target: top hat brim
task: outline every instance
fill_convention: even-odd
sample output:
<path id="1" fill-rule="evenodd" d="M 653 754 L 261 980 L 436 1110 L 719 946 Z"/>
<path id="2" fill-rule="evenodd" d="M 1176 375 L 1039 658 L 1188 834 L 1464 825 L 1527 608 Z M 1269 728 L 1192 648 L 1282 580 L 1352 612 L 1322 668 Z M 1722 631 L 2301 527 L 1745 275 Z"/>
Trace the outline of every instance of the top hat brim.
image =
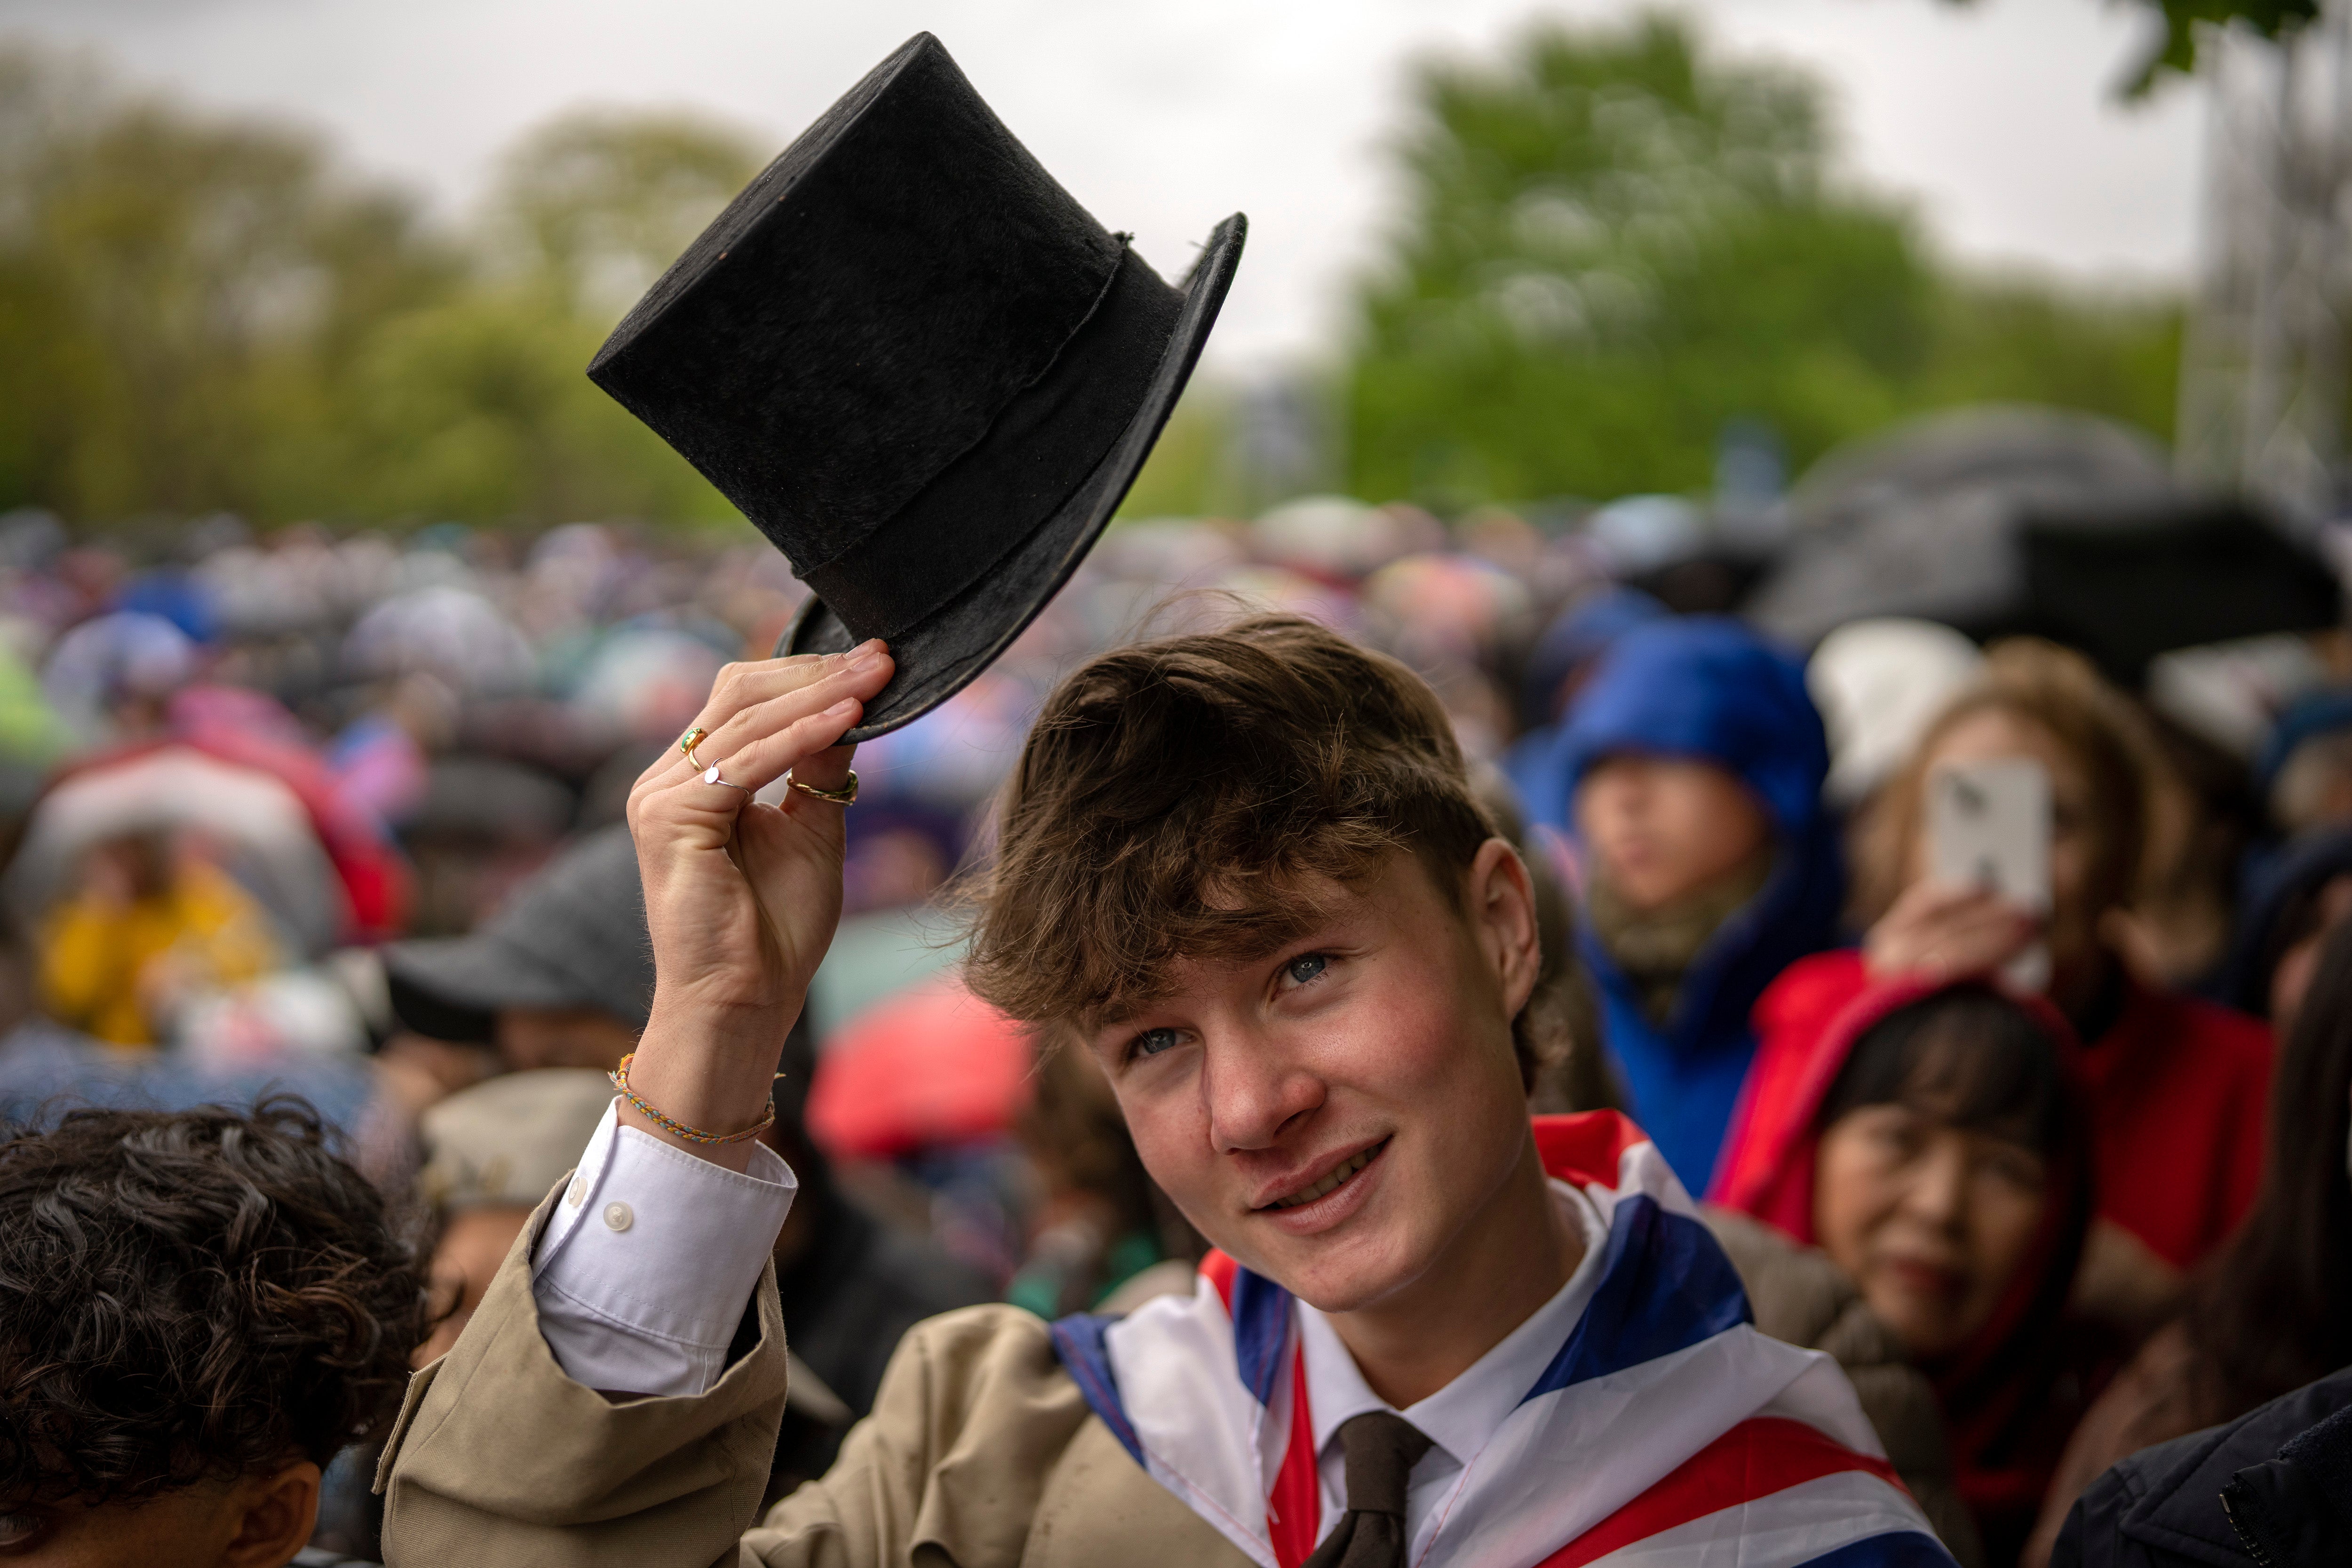
<path id="1" fill-rule="evenodd" d="M 1029 626 L 1076 570 L 1125 498 L 1189 380 L 1237 267 L 1246 230 L 1246 219 L 1237 213 L 1218 225 L 1178 290 L 1183 295 L 1175 325 L 1139 408 L 1097 467 L 1059 508 L 975 584 L 891 640 L 896 673 L 843 741 L 852 744 L 897 730 L 945 701 L 983 672 Z M 848 649 L 856 638 L 839 616 L 814 594 L 803 605 L 775 647 L 776 656 L 822 654 Z"/>

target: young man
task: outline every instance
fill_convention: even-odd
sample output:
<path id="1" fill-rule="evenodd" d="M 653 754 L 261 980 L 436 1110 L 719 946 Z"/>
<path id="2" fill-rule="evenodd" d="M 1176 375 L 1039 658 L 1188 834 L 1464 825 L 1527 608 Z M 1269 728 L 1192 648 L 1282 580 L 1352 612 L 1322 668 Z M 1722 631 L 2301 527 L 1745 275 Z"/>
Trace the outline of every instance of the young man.
<path id="1" fill-rule="evenodd" d="M 313 1534 L 322 1468 L 341 1449 L 383 1429 L 427 1322 L 423 1268 L 388 1224 L 382 1199 L 359 1173 L 329 1152 L 318 1119 L 300 1101 L 274 1100 L 246 1116 L 216 1108 L 184 1111 L 83 1110 L 51 1130 L 0 1142 L 0 1562 L 96 1568 L 278 1568 L 295 1560 Z"/>
<path id="2" fill-rule="evenodd" d="M 631 802 L 657 971 L 656 1003 L 621 1103 L 519 1242 L 455 1351 L 415 1380 L 387 1462 L 391 1563 L 874 1564 L 1542 1564 L 1734 1558 L 1744 1566 L 1949 1563 L 1891 1472 L 1834 1363 L 1756 1334 L 1735 1274 L 1648 1142 L 1613 1114 L 1528 1121 L 1519 1021 L 1540 963 L 1528 872 L 1476 805 L 1436 697 L 1405 668 L 1307 623 L 1276 617 L 1112 653 L 1077 672 L 1048 701 L 1013 780 L 970 970 L 976 990 L 1107 1073 L 1148 1170 L 1216 1247 L 1192 1297 L 1161 1299 L 1117 1323 L 977 1307 L 918 1327 L 833 1470 L 752 1520 L 783 1389 L 782 1331 L 764 1248 L 792 1196 L 789 1173 L 740 1132 L 758 1124 L 777 1054 L 838 910 L 846 732 L 892 669 L 882 647 L 730 668 L 698 722 L 704 772 L 684 758 L 648 770 Z M 779 810 L 746 795 L 791 770 L 799 788 Z"/>

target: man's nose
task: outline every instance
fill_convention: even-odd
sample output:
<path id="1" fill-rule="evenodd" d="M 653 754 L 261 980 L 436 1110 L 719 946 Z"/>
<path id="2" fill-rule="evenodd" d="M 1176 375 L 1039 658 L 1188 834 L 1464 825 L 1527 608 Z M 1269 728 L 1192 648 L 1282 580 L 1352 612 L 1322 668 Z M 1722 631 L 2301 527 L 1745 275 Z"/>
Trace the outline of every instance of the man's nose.
<path id="1" fill-rule="evenodd" d="M 1205 1068 L 1202 1081 L 1213 1146 L 1220 1154 L 1271 1147 L 1286 1125 L 1322 1104 L 1326 1088 L 1318 1077 L 1256 1031 L 1218 1031 L 1205 1039 Z"/>

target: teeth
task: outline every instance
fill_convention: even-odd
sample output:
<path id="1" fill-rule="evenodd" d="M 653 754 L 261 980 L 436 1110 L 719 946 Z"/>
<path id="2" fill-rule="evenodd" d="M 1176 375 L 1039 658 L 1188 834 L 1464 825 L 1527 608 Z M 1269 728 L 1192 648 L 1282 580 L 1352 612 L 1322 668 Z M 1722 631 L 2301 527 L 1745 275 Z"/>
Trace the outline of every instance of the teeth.
<path id="1" fill-rule="evenodd" d="M 1336 1189 L 1367 1164 L 1382 1145 L 1375 1145 L 1347 1161 L 1313 1184 L 1291 1195 L 1276 1201 L 1272 1206 L 1278 1208 L 1288 1208 L 1310 1203 Z"/>

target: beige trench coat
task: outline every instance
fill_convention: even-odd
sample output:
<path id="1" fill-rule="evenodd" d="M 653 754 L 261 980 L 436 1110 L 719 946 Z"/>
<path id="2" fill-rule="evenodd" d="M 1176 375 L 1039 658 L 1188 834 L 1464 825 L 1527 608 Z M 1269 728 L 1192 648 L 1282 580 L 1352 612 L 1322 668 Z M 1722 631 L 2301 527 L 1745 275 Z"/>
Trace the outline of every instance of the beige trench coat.
<path id="1" fill-rule="evenodd" d="M 389 1568 L 872 1568 L 911 1563 L 926 1568 L 1241 1568 L 1249 1560 L 1150 1478 L 1092 1413 L 1054 1354 L 1045 1323 L 1018 1308 L 986 1305 L 919 1324 L 894 1355 L 870 1415 L 852 1430 L 833 1469 L 754 1520 L 786 1394 L 784 1335 L 772 1270 L 762 1273 L 735 1362 L 702 1396 L 613 1401 L 566 1378 L 541 1337 L 528 1263 L 553 1197 L 535 1213 L 454 1349 L 414 1377 L 377 1478 L 388 1493 L 385 1541 Z M 1940 1528 L 1949 1477 L 1931 1396 L 1916 1373 L 1898 1364 L 1851 1367 L 1891 1454 Z M 1750 1280 L 1761 1323 L 1870 1342 L 1851 1319 L 1851 1289 L 1793 1249 L 1734 1246 L 1744 1274 L 1762 1257 L 1769 1277 Z M 1883 1351 L 1884 1335 L 1848 1352 Z"/>

